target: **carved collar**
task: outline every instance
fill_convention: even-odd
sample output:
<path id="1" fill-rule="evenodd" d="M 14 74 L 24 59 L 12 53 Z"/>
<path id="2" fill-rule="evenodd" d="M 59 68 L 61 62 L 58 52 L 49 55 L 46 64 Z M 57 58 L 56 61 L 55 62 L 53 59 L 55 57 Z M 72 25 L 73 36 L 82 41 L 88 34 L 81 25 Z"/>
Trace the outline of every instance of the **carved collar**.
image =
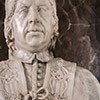
<path id="1" fill-rule="evenodd" d="M 52 58 L 53 60 L 53 54 L 48 51 L 48 50 L 43 52 L 37 53 L 32 53 L 25 51 L 20 50 L 16 50 L 14 54 L 14 58 L 15 58 L 21 61 L 21 62 L 28 63 L 32 63 L 33 60 L 36 59 L 42 62 L 47 62 L 51 60 Z"/>

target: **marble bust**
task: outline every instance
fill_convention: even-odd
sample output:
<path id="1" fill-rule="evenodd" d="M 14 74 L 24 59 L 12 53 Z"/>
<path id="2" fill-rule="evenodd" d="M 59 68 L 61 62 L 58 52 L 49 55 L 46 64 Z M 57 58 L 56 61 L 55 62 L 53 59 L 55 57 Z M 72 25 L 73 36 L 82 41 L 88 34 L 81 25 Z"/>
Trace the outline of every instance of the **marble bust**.
<path id="1" fill-rule="evenodd" d="M 54 58 L 52 50 L 54 49 L 57 36 L 59 35 L 58 28 L 58 19 L 56 11 L 56 4 L 55 0 L 6 0 L 5 2 L 6 12 L 5 21 L 4 23 L 5 27 L 4 31 L 7 44 L 9 48 L 9 60 L 0 62 L 0 100 L 100 100 L 100 85 L 99 83 L 93 75 L 87 70 L 80 67 L 78 67 L 76 63 L 69 62 L 64 60 L 60 58 Z"/>

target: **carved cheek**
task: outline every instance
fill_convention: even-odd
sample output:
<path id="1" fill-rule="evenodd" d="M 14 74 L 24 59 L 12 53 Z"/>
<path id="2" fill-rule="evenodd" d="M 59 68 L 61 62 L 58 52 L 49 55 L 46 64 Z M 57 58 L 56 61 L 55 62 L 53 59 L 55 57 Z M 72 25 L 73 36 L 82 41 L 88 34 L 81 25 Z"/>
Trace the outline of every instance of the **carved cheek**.
<path id="1" fill-rule="evenodd" d="M 27 20 L 26 19 L 22 20 L 18 18 L 16 18 L 13 23 L 14 29 L 18 35 L 18 33 L 23 33 L 23 32 L 25 29 L 27 22 Z"/>

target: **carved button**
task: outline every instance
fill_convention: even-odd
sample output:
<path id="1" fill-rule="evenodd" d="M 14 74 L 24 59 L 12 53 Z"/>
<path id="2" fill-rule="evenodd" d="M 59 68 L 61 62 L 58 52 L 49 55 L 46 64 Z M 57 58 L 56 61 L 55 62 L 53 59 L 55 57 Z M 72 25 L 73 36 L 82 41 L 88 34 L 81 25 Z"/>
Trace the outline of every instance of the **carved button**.
<path id="1" fill-rule="evenodd" d="M 40 69 L 38 69 L 37 73 L 40 74 L 42 73 L 42 70 Z"/>
<path id="2" fill-rule="evenodd" d="M 43 64 L 39 63 L 38 66 L 40 68 L 44 66 Z"/>
<path id="3" fill-rule="evenodd" d="M 39 81 L 37 84 L 37 85 L 39 89 L 42 85 Z"/>
<path id="4" fill-rule="evenodd" d="M 39 75 L 37 75 L 37 79 L 40 80 L 43 78 Z"/>

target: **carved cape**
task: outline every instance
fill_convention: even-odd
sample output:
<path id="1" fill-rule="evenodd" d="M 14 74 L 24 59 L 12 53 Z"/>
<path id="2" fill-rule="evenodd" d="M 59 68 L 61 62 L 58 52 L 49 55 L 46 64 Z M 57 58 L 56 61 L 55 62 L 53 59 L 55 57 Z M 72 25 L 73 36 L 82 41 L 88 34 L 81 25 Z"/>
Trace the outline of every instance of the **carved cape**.
<path id="1" fill-rule="evenodd" d="M 49 93 L 48 100 L 100 100 L 100 86 L 98 82 L 92 74 L 87 70 L 79 67 L 74 63 L 68 62 L 63 60 L 59 58 L 54 58 L 54 59 L 48 62 L 46 66 L 46 73 L 44 83 L 44 87 L 48 89 Z M 23 100 L 21 99 L 20 98 L 20 93 L 22 93 L 24 95 L 26 95 L 28 91 L 27 88 L 27 84 L 25 75 L 23 66 L 21 62 L 17 60 L 8 60 L 6 61 L 4 63 L 4 61 L 0 63 L 0 100 Z"/>

